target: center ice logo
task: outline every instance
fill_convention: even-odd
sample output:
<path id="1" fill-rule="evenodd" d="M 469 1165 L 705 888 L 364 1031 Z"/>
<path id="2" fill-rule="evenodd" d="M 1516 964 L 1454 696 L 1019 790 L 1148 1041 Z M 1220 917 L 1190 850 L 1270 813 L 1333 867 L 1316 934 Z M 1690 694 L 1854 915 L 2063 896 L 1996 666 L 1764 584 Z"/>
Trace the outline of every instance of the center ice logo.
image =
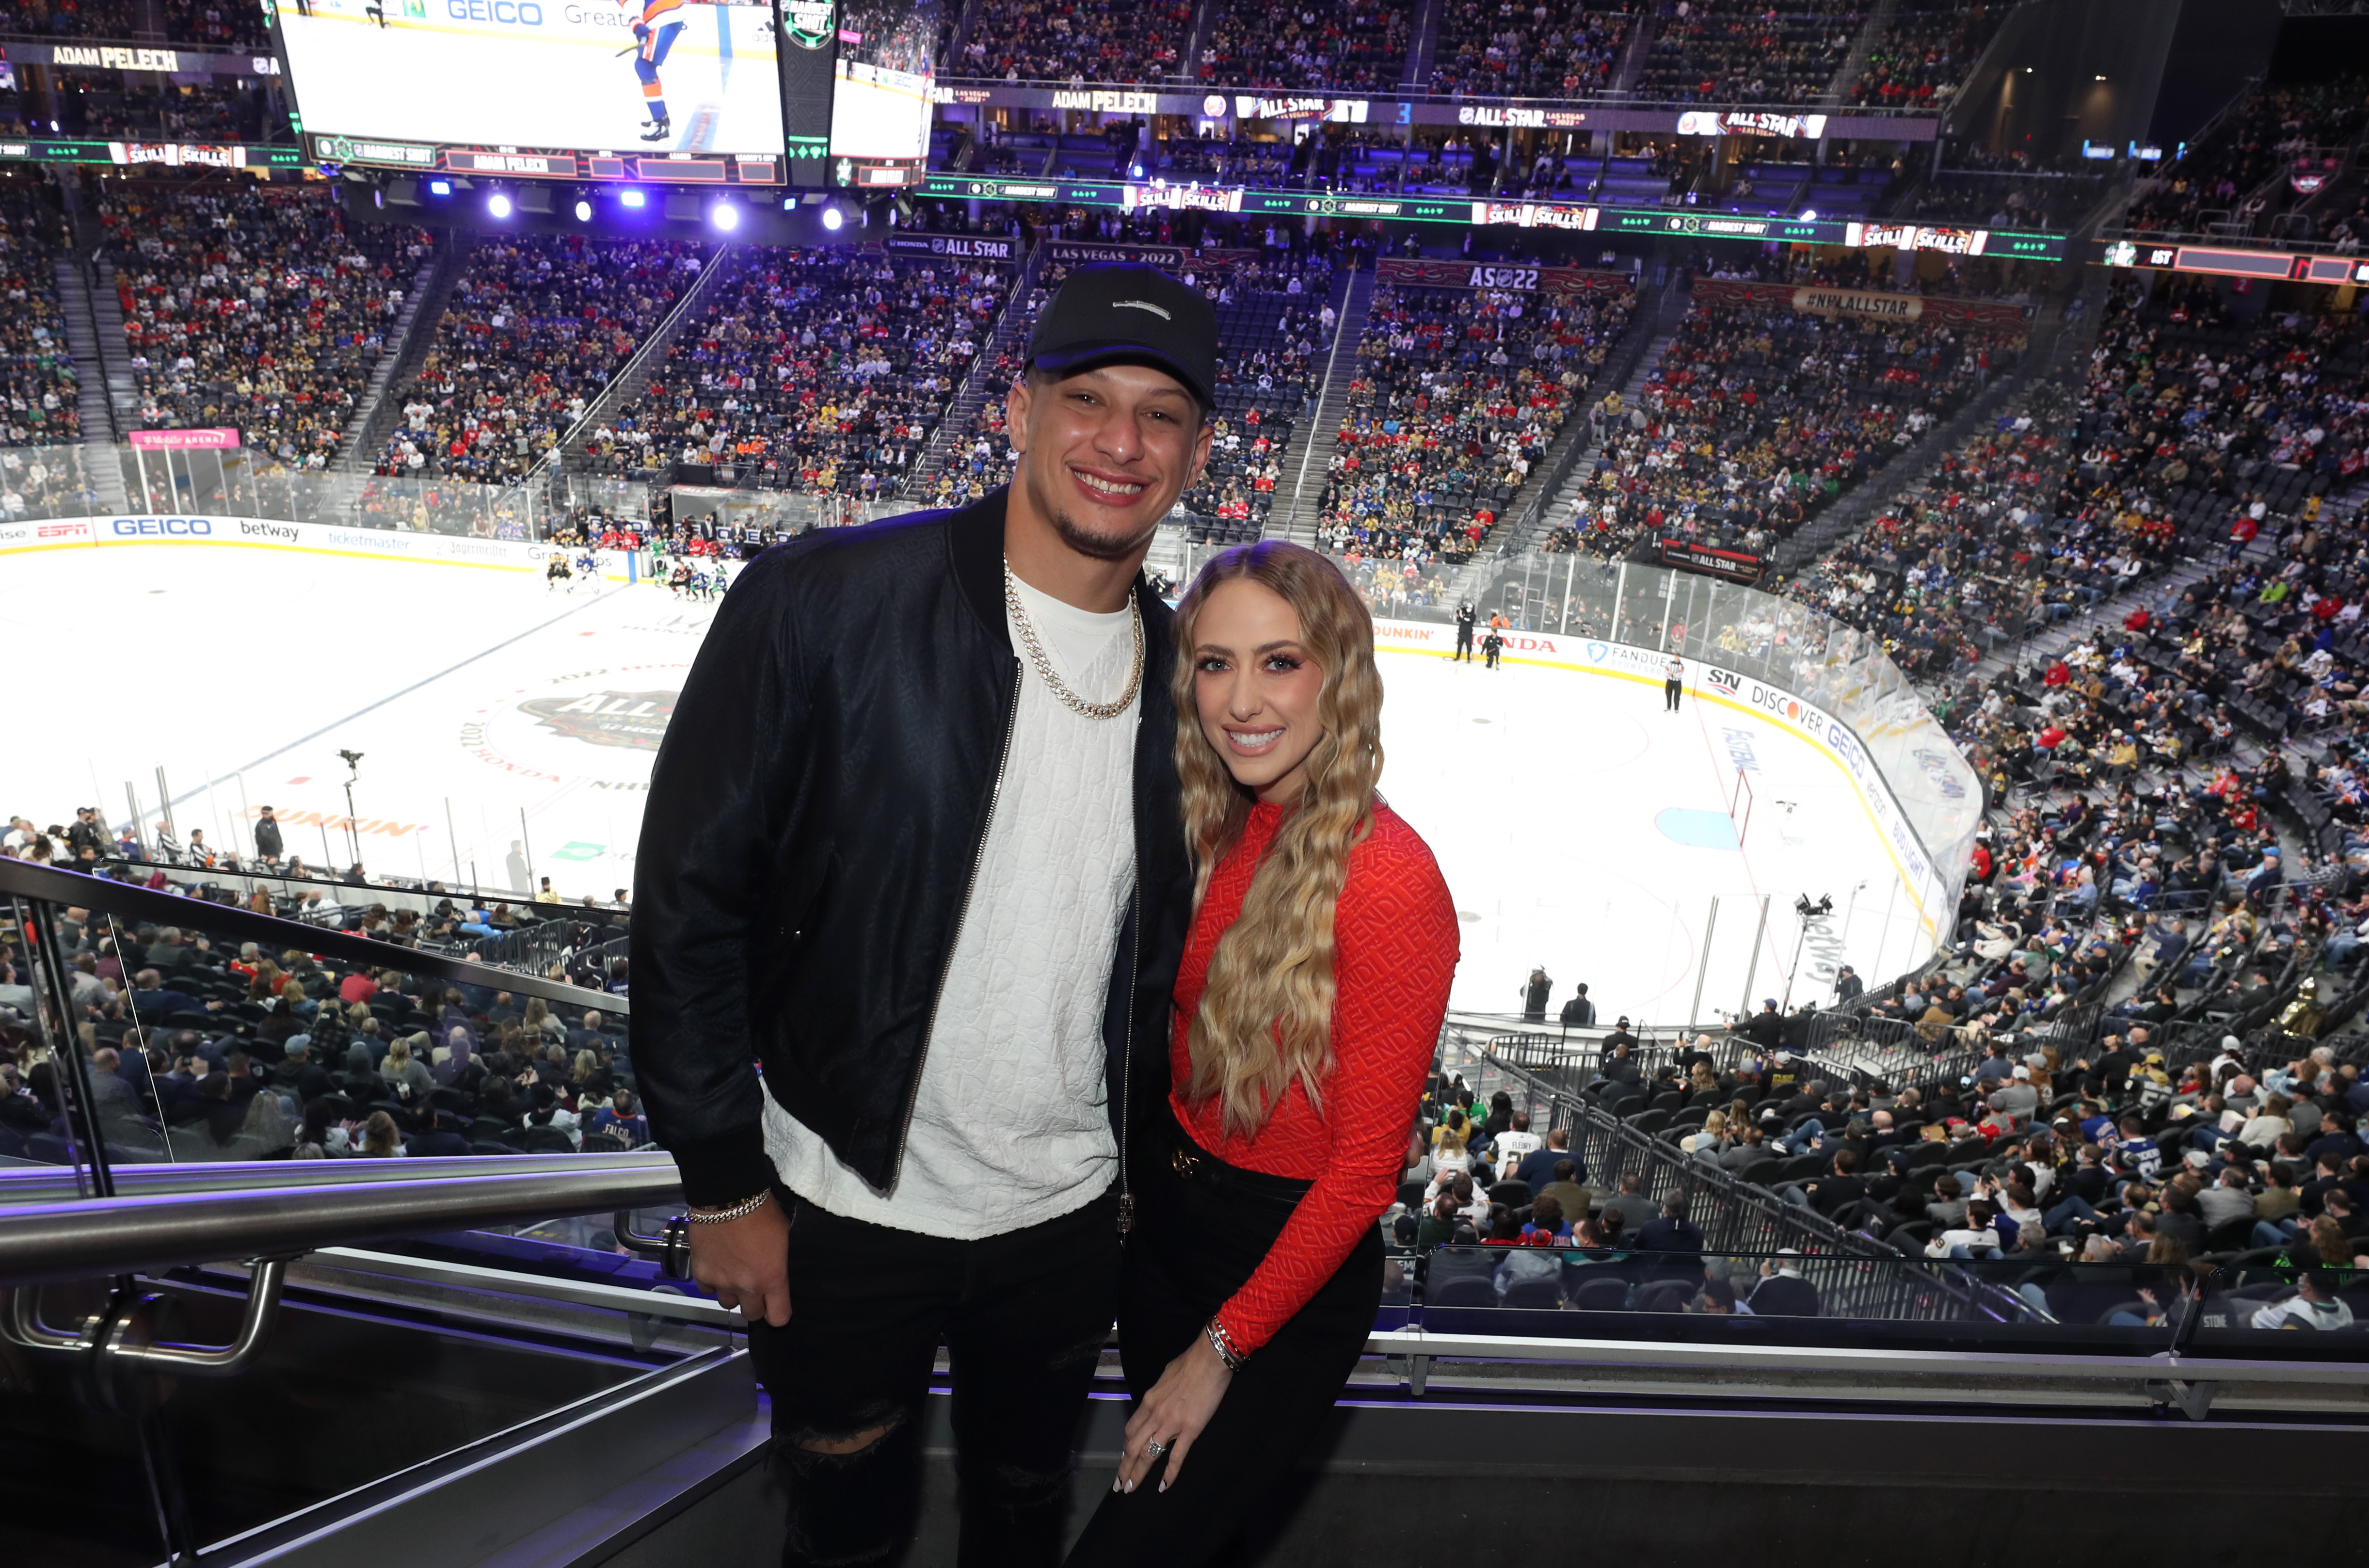
<path id="1" fill-rule="evenodd" d="M 679 692 L 671 691 L 626 692 L 605 691 L 574 698 L 544 697 L 518 704 L 520 711 L 551 732 L 592 745 L 658 750 Z"/>

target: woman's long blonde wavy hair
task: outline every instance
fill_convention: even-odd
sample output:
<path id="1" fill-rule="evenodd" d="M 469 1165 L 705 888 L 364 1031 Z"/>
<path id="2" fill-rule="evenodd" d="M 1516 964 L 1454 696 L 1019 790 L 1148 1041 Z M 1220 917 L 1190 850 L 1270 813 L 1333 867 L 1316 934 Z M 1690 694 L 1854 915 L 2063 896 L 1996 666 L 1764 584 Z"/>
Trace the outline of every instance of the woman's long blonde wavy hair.
<path id="1" fill-rule="evenodd" d="M 1200 725 L 1196 691 L 1198 615 L 1215 589 L 1236 580 L 1254 581 L 1286 600 L 1298 614 L 1300 644 L 1322 674 L 1317 710 L 1323 735 L 1309 756 L 1307 787 L 1257 867 L 1237 918 L 1218 941 L 1188 1038 L 1191 1070 L 1184 1099 L 1196 1106 L 1220 1099 L 1228 1134 L 1253 1138 L 1296 1077 L 1321 1114 L 1321 1090 L 1333 1066 L 1332 1024 L 1335 1001 L 1335 915 L 1352 849 L 1370 832 L 1382 754 L 1379 733 L 1382 690 L 1374 658 L 1372 621 L 1366 606 L 1329 560 L 1309 549 L 1277 541 L 1230 547 L 1210 559 L 1179 602 L 1173 630 L 1179 653 L 1172 687 L 1179 720 L 1174 756 L 1182 784 L 1185 835 L 1196 866 L 1196 910 L 1207 894 L 1213 870 L 1240 839 L 1255 797 L 1237 783 Z"/>

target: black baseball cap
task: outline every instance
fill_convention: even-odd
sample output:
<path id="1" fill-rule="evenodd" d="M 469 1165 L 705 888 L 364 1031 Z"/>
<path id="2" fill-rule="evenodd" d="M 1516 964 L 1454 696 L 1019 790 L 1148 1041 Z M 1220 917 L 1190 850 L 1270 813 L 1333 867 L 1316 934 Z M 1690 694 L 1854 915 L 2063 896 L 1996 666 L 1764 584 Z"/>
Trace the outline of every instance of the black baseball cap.
<path id="1" fill-rule="evenodd" d="M 1198 292 L 1157 268 L 1137 262 L 1080 267 L 1070 273 L 1040 313 L 1029 344 L 1029 364 L 1049 372 L 1069 372 L 1113 362 L 1147 364 L 1173 375 L 1196 397 L 1205 411 L 1214 408 L 1219 336 L 1215 311 Z"/>

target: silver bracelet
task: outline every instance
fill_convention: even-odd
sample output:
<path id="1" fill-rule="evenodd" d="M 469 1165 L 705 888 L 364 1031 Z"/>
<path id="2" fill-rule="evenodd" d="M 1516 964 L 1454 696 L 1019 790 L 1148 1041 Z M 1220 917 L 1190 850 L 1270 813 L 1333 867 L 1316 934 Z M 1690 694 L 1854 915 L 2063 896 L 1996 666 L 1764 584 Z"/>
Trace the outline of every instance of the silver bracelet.
<path id="1" fill-rule="evenodd" d="M 708 1225 L 724 1223 L 748 1216 L 764 1206 L 770 1199 L 770 1190 L 761 1190 L 752 1196 L 723 1208 L 705 1211 L 689 1211 L 684 1217 L 693 1225 Z"/>
<path id="2" fill-rule="evenodd" d="M 1205 1326 L 1205 1335 L 1227 1369 L 1230 1372 L 1239 1370 L 1246 1359 L 1246 1354 L 1237 1348 L 1220 1321 L 1213 1315 Z"/>

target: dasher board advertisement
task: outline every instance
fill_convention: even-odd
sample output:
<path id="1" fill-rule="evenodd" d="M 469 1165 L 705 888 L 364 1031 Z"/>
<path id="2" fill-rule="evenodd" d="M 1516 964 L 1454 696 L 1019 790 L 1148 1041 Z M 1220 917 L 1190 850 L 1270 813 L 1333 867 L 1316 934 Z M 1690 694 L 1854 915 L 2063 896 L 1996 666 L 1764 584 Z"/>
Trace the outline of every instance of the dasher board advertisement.
<path id="1" fill-rule="evenodd" d="M 289 0 L 276 10 L 282 51 L 306 132 L 315 138 L 388 139 L 522 154 L 546 150 L 641 155 L 695 154 L 780 159 L 783 132 L 775 15 L 771 5 L 710 4 L 704 0 L 625 0 L 622 5 L 559 0 Z"/>

